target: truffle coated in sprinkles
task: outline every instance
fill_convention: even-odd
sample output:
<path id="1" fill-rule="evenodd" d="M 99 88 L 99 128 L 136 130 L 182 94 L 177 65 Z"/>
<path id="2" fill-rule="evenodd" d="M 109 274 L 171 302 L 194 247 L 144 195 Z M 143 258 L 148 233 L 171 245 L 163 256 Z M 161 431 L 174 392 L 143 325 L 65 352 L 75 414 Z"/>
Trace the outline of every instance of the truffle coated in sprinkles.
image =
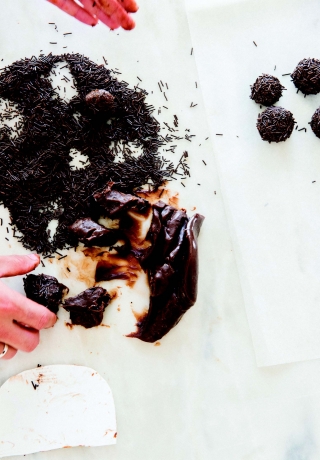
<path id="1" fill-rule="evenodd" d="M 320 92 L 320 60 L 313 58 L 305 58 L 300 61 L 291 75 L 293 82 L 297 89 L 301 91 L 304 95 L 317 94 Z"/>
<path id="2" fill-rule="evenodd" d="M 312 130 L 317 137 L 320 138 L 320 106 L 314 113 L 311 120 L 310 125 Z"/>
<path id="3" fill-rule="evenodd" d="M 257 78 L 255 82 L 251 87 L 251 93 L 250 98 L 256 102 L 257 104 L 261 104 L 266 106 L 270 106 L 277 102 L 282 96 L 282 91 L 286 89 L 281 85 L 281 84 L 278 78 L 268 74 L 263 74 Z"/>
<path id="4" fill-rule="evenodd" d="M 263 112 L 258 116 L 257 124 L 257 128 L 262 139 L 269 142 L 281 142 L 286 140 L 290 137 L 294 127 L 295 121 L 291 112 L 281 107 L 270 106 Z"/>

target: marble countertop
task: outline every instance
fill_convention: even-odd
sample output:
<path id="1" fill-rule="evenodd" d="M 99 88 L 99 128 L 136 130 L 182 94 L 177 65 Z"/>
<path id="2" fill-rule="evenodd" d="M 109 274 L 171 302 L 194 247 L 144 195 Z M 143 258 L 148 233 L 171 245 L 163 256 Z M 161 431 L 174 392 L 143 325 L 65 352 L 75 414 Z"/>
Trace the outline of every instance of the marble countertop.
<path id="1" fill-rule="evenodd" d="M 320 376 L 320 361 L 316 359 L 308 361 L 258 368 L 244 298 L 247 285 L 243 282 L 243 258 L 239 257 L 238 239 L 234 227 L 232 204 L 224 183 L 223 198 L 215 209 L 220 223 L 218 236 L 221 246 L 215 248 L 217 256 L 215 263 L 214 303 L 212 313 L 212 323 L 208 326 L 204 348 L 207 357 L 212 356 L 218 365 L 213 376 L 208 359 L 201 375 L 202 412 L 204 419 L 211 422 L 204 426 L 200 455 L 193 458 L 209 458 L 208 451 L 214 459 L 224 460 L 316 460 L 320 457 L 319 411 L 320 395 L 318 387 Z M 219 67 L 223 70 L 223 62 L 232 61 L 234 55 L 221 46 L 239 41 L 239 51 L 243 44 L 243 36 L 249 39 L 247 55 L 252 61 L 261 65 L 266 60 L 271 66 L 272 54 L 267 52 L 270 44 L 262 31 L 271 25 L 266 21 L 276 17 L 276 26 L 271 22 L 275 44 L 279 38 L 279 49 L 287 42 L 288 48 L 283 56 L 284 63 L 289 63 L 289 57 L 302 42 L 306 48 L 305 53 L 300 58 L 318 55 L 310 42 L 310 35 L 293 31 L 297 42 L 286 40 L 286 35 L 279 32 L 282 17 L 284 31 L 289 20 L 285 14 L 279 16 L 279 10 L 288 12 L 284 3 L 267 2 L 264 6 L 266 10 L 273 5 L 268 18 L 263 9 L 262 20 L 255 23 L 254 36 L 248 32 L 249 16 L 258 17 L 260 3 L 234 0 L 200 0 L 196 2 L 186 0 L 190 30 L 200 77 L 212 137 L 214 141 L 214 153 L 216 161 L 216 172 L 223 184 L 226 180 L 223 156 L 230 155 L 234 144 L 223 139 L 214 138 L 214 134 L 225 131 L 254 138 L 255 120 L 250 108 L 243 107 L 243 117 L 239 119 L 237 127 L 231 112 L 235 95 L 233 87 L 228 95 L 220 75 L 217 79 L 212 71 L 215 58 Z M 308 2 L 307 20 L 313 16 L 312 23 L 316 34 L 320 11 L 315 2 Z M 299 145 L 299 151 L 316 155 L 316 138 L 309 132 L 312 147 Z M 303 19 L 305 3 L 290 2 Z M 252 40 L 257 40 L 260 52 L 255 59 L 250 53 L 250 46 L 255 50 Z M 247 122 L 245 110 L 252 119 L 252 129 L 243 125 Z M 308 102 L 309 112 L 317 107 L 315 101 Z M 246 62 L 238 68 L 239 74 L 246 72 Z M 241 75 L 238 83 L 234 85 L 241 95 Z M 220 36 L 213 30 L 218 23 Z M 248 78 L 246 92 L 253 82 Z M 317 174 L 316 169 L 308 169 L 309 173 Z M 316 355 L 320 351 L 314 346 L 313 351 Z M 230 81 L 230 75 L 227 70 L 226 80 Z M 265 154 L 268 146 L 261 145 Z M 234 29 L 229 24 L 239 23 Z M 232 76 L 237 81 L 236 71 Z M 227 141 L 227 149 L 222 143 Z M 267 72 L 264 67 L 260 73 Z M 280 60 L 272 64 L 281 64 Z M 280 260 L 275 257 L 274 263 Z"/>
<path id="2" fill-rule="evenodd" d="M 13 373 L 41 364 L 68 363 L 90 365 L 104 376 L 113 390 L 117 411 L 119 438 L 117 446 L 102 448 L 76 448 L 37 454 L 27 457 L 36 460 L 108 459 L 115 460 L 318 460 L 320 456 L 320 360 L 266 367 L 257 366 L 234 249 L 217 167 L 210 143 L 204 150 L 194 149 L 193 162 L 195 174 L 194 181 L 203 183 L 204 192 L 192 184 L 186 193 L 180 186 L 181 199 L 189 210 L 194 205 L 207 216 L 201 240 L 200 300 L 161 346 L 151 350 L 142 344 L 129 344 L 121 335 L 121 327 L 116 324 L 107 337 L 104 330 L 96 335 L 73 333 L 72 338 L 61 322 L 56 330 L 48 331 L 34 356 L 24 356 L 7 366 L 0 362 L 1 383 Z M 61 33 L 73 29 L 74 37 L 68 36 L 70 50 L 83 52 L 102 63 L 101 55 L 107 55 L 111 66 L 120 68 L 131 85 L 137 83 L 134 76 L 139 75 L 150 92 L 151 102 L 157 106 L 161 102 L 155 88 L 160 75 L 173 82 L 172 103 L 176 108 L 181 101 L 197 101 L 199 111 L 190 113 L 184 108 L 179 113 L 187 126 L 194 123 L 197 134 L 202 141 L 210 134 L 204 115 L 204 106 L 200 93 L 195 93 L 194 81 L 198 79 L 194 57 L 190 55 L 190 49 L 197 40 L 196 14 L 191 1 L 186 1 L 191 34 L 190 38 L 182 1 L 163 0 L 161 8 L 156 0 L 140 0 L 140 18 L 146 21 L 153 17 L 148 30 L 150 41 L 138 32 L 118 43 L 117 35 L 104 37 L 100 29 L 94 30 L 91 39 L 87 30 L 40 0 L 34 2 L 42 12 L 34 20 L 30 2 L 15 0 L 23 10 L 18 19 L 12 16 L 18 11 L 10 1 L 6 0 L 6 8 L 1 20 L 7 26 L 0 29 L 1 49 L 6 64 L 25 55 L 37 54 L 41 48 L 51 52 L 53 48 L 43 44 L 43 36 L 49 42 L 45 23 L 49 18 L 56 22 Z M 20 247 L 4 247 L 3 253 L 22 251 Z M 204 157 L 209 167 L 200 169 L 200 161 Z M 13 287 L 21 290 L 21 279 Z M 187 58 L 181 57 L 181 49 L 185 49 Z M 167 46 L 154 45 L 157 39 Z M 177 84 L 184 74 L 184 85 Z M 207 7 L 203 0 L 196 5 Z M 124 53 L 127 46 L 131 53 Z M 61 334 L 57 343 L 57 331 Z M 146 49 L 142 54 L 139 47 Z"/>

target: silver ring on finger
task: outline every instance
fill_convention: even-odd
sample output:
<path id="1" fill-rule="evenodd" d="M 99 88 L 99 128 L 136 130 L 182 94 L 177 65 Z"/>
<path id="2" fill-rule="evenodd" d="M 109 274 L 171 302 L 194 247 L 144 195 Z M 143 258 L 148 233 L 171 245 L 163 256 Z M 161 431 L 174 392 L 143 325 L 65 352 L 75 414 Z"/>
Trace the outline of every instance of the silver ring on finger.
<path id="1" fill-rule="evenodd" d="M 9 347 L 6 343 L 3 344 L 4 346 L 3 350 L 0 354 L 0 359 L 4 357 L 8 351 Z"/>

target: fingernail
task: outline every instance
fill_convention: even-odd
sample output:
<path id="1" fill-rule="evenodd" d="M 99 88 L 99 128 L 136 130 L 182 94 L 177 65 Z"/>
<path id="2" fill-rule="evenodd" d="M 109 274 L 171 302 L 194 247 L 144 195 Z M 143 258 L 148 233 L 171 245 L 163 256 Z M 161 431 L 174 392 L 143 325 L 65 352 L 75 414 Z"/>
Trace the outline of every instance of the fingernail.
<path id="1" fill-rule="evenodd" d="M 31 260 L 35 262 L 39 262 L 39 258 L 40 259 L 38 255 L 36 254 L 30 254 L 26 256 L 31 259 Z"/>

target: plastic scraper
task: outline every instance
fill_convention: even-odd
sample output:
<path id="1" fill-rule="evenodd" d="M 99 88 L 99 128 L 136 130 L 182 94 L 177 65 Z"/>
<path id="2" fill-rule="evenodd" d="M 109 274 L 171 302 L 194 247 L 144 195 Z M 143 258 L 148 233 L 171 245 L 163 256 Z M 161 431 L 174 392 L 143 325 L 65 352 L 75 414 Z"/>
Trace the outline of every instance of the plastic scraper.
<path id="1" fill-rule="evenodd" d="M 98 446 L 115 444 L 117 434 L 114 402 L 111 390 L 106 381 L 94 370 L 86 367 L 70 365 L 53 365 L 40 367 L 22 372 L 6 381 L 0 389 L 0 457 L 26 454 L 68 447 L 81 446 Z"/>

